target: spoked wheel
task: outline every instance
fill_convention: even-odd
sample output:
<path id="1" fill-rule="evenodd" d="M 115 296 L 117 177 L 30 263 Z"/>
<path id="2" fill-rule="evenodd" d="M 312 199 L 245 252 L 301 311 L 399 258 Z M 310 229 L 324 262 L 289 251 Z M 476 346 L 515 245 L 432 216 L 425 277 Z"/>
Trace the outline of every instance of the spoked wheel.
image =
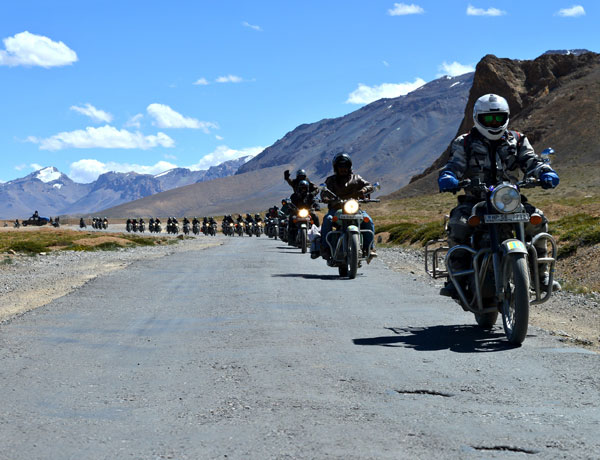
<path id="1" fill-rule="evenodd" d="M 350 235 L 348 247 L 348 257 L 349 273 L 348 275 L 350 279 L 354 279 L 356 276 L 358 267 L 359 251 L 359 236 L 356 232 Z"/>
<path id="2" fill-rule="evenodd" d="M 510 343 L 519 345 L 524 341 L 527 333 L 529 313 L 529 272 L 526 258 L 524 254 L 510 254 L 504 259 L 503 268 L 504 291 L 505 297 L 502 307 L 503 326 L 507 337 Z"/>

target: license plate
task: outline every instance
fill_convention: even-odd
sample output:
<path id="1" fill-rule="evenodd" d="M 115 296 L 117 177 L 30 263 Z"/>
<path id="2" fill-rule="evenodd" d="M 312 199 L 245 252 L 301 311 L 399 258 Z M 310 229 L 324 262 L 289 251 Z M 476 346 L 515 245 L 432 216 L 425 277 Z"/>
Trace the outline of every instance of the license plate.
<path id="1" fill-rule="evenodd" d="M 345 219 L 350 220 L 350 219 L 355 220 L 360 220 L 360 216 L 356 215 L 352 215 L 342 214 L 338 217 L 341 219 Z"/>
<path id="2" fill-rule="evenodd" d="M 513 214 L 500 214 L 484 215 L 484 223 L 505 223 L 524 222 L 528 222 L 530 217 L 528 213 L 517 213 Z"/>

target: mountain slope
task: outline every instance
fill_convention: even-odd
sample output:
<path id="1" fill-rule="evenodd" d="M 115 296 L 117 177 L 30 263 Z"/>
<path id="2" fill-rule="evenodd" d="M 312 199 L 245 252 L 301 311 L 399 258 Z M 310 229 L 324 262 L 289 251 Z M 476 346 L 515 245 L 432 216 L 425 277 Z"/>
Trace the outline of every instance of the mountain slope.
<path id="1" fill-rule="evenodd" d="M 380 181 L 384 189 L 392 190 L 408 182 L 411 176 L 421 171 L 432 162 L 454 133 L 462 117 L 474 74 L 466 74 L 455 78 L 444 77 L 431 82 L 406 96 L 376 101 L 343 117 L 299 126 L 239 168 L 235 176 L 192 186 L 183 187 L 103 211 L 110 216 L 117 217 L 163 215 L 205 215 L 265 210 L 292 192 L 283 179 L 283 170 L 306 169 L 311 180 L 318 183 L 332 173 L 331 160 L 338 151 L 346 151 L 352 155 L 355 171 L 371 182 Z"/>
<path id="2" fill-rule="evenodd" d="M 318 182 L 331 173 L 331 160 L 336 153 L 344 151 L 352 156 L 355 170 L 370 181 L 380 181 L 386 189 L 393 190 L 406 183 L 410 178 L 432 162 L 453 134 L 461 120 L 474 74 L 466 74 L 455 78 L 445 77 L 433 81 L 405 96 L 391 99 L 381 99 L 340 118 L 323 120 L 316 123 L 301 125 L 241 167 L 237 174 L 289 163 L 296 169 L 301 168 L 306 169 L 310 178 Z"/>

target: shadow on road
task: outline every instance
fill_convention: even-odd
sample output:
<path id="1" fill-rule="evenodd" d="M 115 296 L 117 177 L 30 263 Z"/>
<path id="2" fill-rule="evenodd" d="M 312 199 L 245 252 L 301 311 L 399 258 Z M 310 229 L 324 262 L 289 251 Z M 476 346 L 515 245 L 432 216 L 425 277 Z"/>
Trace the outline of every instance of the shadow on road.
<path id="1" fill-rule="evenodd" d="M 326 280 L 342 280 L 346 278 L 341 278 L 337 275 L 329 275 L 307 274 L 294 274 L 290 273 L 288 274 L 276 274 L 272 275 L 272 277 L 295 278 L 313 279 Z"/>
<path id="2" fill-rule="evenodd" d="M 372 345 L 390 347 L 399 347 L 412 348 L 419 351 L 433 351 L 448 350 L 459 353 L 496 352 L 510 350 L 517 347 L 506 340 L 502 329 L 496 328 L 490 331 L 483 330 L 477 326 L 467 325 L 450 325 L 446 326 L 418 327 L 385 328 L 397 334 L 393 336 L 354 339 L 353 344 L 358 345 Z"/>

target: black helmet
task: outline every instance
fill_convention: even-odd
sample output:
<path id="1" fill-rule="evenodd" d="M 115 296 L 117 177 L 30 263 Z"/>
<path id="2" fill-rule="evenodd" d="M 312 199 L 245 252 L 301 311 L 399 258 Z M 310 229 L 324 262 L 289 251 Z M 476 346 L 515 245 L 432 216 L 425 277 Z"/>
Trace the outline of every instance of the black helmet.
<path id="1" fill-rule="evenodd" d="M 352 161 L 349 155 L 345 153 L 339 153 L 334 156 L 332 163 L 334 171 L 336 171 L 337 167 L 345 164 L 350 170 L 352 166 Z"/>
<path id="2" fill-rule="evenodd" d="M 307 192 L 308 192 L 309 188 L 309 184 L 308 181 L 304 180 L 303 180 L 299 182 L 297 187 L 298 189 L 298 191 Z"/>
<path id="3" fill-rule="evenodd" d="M 299 169 L 296 173 L 296 178 L 302 180 L 306 179 L 307 175 L 306 176 L 306 171 L 303 169 Z"/>

